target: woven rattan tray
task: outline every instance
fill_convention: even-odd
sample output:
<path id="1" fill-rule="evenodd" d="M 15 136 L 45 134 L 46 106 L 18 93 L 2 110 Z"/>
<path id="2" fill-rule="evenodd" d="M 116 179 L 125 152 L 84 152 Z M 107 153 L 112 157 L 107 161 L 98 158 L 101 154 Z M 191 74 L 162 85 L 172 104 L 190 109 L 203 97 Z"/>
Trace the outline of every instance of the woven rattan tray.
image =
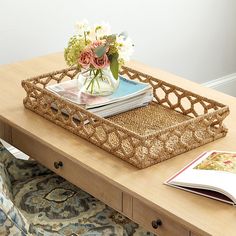
<path id="1" fill-rule="evenodd" d="M 89 112 L 83 108 L 57 96 L 45 89 L 47 85 L 75 78 L 79 71 L 74 67 L 42 75 L 22 81 L 22 85 L 26 91 L 27 95 L 24 100 L 25 107 L 64 128 L 139 168 L 144 168 L 168 159 L 182 153 L 222 137 L 226 135 L 227 131 L 222 122 L 229 113 L 229 108 L 221 103 L 203 97 L 161 80 L 127 67 L 122 67 L 120 74 L 131 79 L 136 79 L 140 81 L 150 83 L 153 88 L 154 95 L 154 99 L 152 103 L 146 107 L 136 109 L 105 119 Z M 58 110 L 52 109 L 52 104 L 56 104 Z"/>

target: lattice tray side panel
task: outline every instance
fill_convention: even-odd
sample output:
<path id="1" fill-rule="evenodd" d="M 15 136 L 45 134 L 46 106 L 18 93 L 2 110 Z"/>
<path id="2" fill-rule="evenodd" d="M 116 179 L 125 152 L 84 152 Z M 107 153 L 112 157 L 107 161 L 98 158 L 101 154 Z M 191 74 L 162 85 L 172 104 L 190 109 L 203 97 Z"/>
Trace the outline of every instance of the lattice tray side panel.
<path id="1" fill-rule="evenodd" d="M 28 79 L 27 81 L 32 83 L 33 84 L 38 86 L 39 87 L 44 88 L 47 86 L 51 84 L 60 83 L 63 81 L 74 79 L 76 75 L 80 72 L 76 66 L 69 68 L 61 70 L 55 71 L 51 73 L 42 74 L 42 75 Z"/>
<path id="2" fill-rule="evenodd" d="M 131 79 L 138 80 L 145 83 L 150 83 L 153 88 L 154 99 L 157 103 L 161 105 L 179 112 L 185 115 L 192 117 L 197 117 L 200 115 L 206 114 L 224 107 L 224 105 L 214 101 L 198 95 L 174 85 L 158 79 L 146 74 L 137 71 L 127 67 L 123 67 L 120 73 L 127 76 Z"/>

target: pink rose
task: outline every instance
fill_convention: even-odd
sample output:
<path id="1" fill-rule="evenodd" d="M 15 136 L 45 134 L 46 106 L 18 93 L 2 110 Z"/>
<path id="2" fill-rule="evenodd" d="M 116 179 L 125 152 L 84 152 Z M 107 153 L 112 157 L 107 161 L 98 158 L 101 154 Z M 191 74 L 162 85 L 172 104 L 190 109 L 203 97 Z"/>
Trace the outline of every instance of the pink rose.
<path id="1" fill-rule="evenodd" d="M 94 51 L 94 49 L 100 46 L 105 46 L 105 42 L 106 44 L 105 40 L 95 40 L 97 41 L 93 41 L 91 44 L 91 46 L 90 46 L 93 51 Z M 109 50 L 109 48 L 107 45 L 106 48 L 106 54 Z"/>
<path id="2" fill-rule="evenodd" d="M 95 40 L 97 41 L 93 41 L 91 44 L 91 48 L 93 49 L 97 47 L 105 44 L 104 40 Z"/>
<path id="3" fill-rule="evenodd" d="M 80 55 L 79 59 L 78 57 L 78 62 L 82 67 L 86 69 L 89 68 L 90 65 L 92 61 L 93 55 L 93 53 L 91 49 L 85 49 Z"/>
<path id="4" fill-rule="evenodd" d="M 91 63 L 94 67 L 94 68 L 98 69 L 102 69 L 108 67 L 110 63 L 109 64 L 109 60 L 106 54 L 103 55 L 103 56 L 99 58 L 95 56 L 93 58 L 91 62 Z"/>

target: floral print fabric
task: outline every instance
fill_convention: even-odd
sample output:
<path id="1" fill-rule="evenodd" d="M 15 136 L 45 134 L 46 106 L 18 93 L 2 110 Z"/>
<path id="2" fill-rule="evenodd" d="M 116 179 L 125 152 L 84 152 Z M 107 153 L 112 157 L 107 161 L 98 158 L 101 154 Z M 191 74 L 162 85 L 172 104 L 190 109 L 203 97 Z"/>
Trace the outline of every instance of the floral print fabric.
<path id="1" fill-rule="evenodd" d="M 8 217 L 5 213 L 6 212 L 3 212 L 0 208 L 0 235 L 8 235 L 21 236 L 25 236 L 25 234 L 20 230 L 19 229 Z"/>

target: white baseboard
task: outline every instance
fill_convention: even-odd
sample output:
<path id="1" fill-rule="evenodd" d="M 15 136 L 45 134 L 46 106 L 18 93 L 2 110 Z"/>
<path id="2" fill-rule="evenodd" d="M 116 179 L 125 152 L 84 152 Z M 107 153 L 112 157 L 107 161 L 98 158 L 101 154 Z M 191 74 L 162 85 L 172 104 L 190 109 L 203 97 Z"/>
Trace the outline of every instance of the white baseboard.
<path id="1" fill-rule="evenodd" d="M 213 80 L 212 80 L 202 84 L 203 86 L 215 89 L 217 90 L 236 97 L 236 73 L 234 73 L 229 75 Z"/>

